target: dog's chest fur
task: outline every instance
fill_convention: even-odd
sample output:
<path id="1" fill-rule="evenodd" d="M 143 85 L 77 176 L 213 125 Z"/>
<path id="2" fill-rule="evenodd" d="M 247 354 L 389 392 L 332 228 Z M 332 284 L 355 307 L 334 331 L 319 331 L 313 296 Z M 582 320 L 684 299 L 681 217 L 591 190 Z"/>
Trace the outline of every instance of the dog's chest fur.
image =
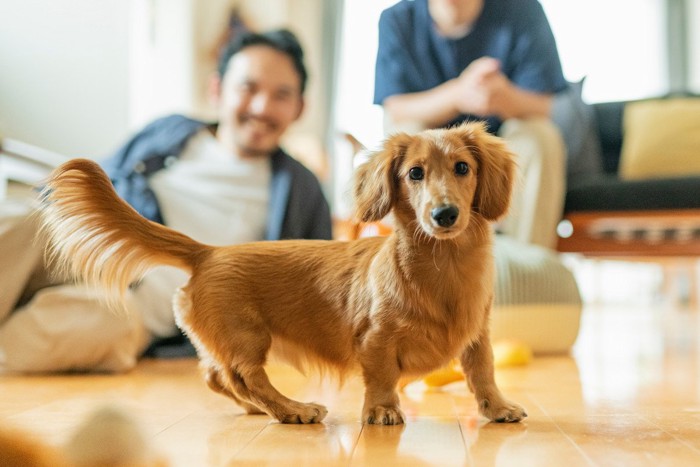
<path id="1" fill-rule="evenodd" d="M 413 259 L 402 266 L 399 262 L 385 262 L 374 271 L 376 275 L 395 278 L 390 282 L 383 280 L 384 285 L 379 291 L 379 305 L 375 309 L 373 319 L 385 322 L 387 339 L 395 339 L 396 353 L 402 372 L 409 375 L 427 372 L 457 356 L 468 346 L 488 331 L 488 312 L 493 290 L 493 262 L 479 251 L 445 258 L 430 257 Z M 389 275 L 386 269 L 402 269 L 400 273 L 394 270 Z M 387 316 L 382 316 L 383 310 L 387 311 Z"/>

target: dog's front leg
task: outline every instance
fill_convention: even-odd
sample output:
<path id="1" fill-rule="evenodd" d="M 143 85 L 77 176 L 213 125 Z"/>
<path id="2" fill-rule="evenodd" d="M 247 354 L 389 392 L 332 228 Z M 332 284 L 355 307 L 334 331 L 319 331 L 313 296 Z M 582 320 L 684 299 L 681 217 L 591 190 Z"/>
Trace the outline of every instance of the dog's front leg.
<path id="1" fill-rule="evenodd" d="M 365 337 L 360 356 L 365 386 L 365 397 L 362 417 L 363 423 L 383 425 L 394 425 L 404 423 L 404 416 L 400 408 L 399 396 L 397 390 L 397 386 L 400 376 L 400 370 L 395 347 L 387 341 L 385 336 L 379 332 L 371 332 Z"/>
<path id="2" fill-rule="evenodd" d="M 521 406 L 505 399 L 496 385 L 494 375 L 493 354 L 488 331 L 484 331 L 479 339 L 466 348 L 461 357 L 461 363 L 470 388 L 474 394 L 478 403 L 480 413 L 492 421 L 501 422 L 517 422 L 528 416 Z"/>

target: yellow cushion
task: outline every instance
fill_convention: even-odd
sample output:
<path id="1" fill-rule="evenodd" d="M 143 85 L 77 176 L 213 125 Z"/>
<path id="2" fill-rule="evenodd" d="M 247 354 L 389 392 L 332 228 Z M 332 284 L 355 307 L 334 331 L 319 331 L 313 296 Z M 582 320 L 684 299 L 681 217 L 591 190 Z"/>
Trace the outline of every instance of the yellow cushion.
<path id="1" fill-rule="evenodd" d="M 700 174 L 700 98 L 671 98 L 667 99 L 644 101 L 629 103 L 625 106 L 624 117 L 624 134 L 620 165 L 620 177 L 628 180 L 653 178 L 676 177 Z"/>

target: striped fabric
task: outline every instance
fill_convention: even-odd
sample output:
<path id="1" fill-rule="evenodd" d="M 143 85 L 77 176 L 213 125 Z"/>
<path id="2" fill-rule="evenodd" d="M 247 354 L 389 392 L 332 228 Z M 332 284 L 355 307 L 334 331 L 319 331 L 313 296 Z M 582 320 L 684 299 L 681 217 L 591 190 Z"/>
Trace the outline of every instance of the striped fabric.
<path id="1" fill-rule="evenodd" d="M 491 339 L 495 342 L 502 340 L 514 340 L 526 344 L 536 354 L 556 354 L 568 352 L 575 342 L 579 332 L 582 303 L 581 297 L 572 272 L 562 264 L 556 253 L 541 247 L 523 244 L 504 236 L 498 235 L 495 240 L 494 249 L 497 277 L 493 312 L 491 316 Z"/>
<path id="2" fill-rule="evenodd" d="M 496 267 L 496 276 L 495 306 L 534 304 L 581 304 L 581 297 L 573 275 L 570 270 L 563 265 L 555 252 L 533 245 L 525 245 L 502 235 L 497 235 L 494 244 L 494 251 Z"/>

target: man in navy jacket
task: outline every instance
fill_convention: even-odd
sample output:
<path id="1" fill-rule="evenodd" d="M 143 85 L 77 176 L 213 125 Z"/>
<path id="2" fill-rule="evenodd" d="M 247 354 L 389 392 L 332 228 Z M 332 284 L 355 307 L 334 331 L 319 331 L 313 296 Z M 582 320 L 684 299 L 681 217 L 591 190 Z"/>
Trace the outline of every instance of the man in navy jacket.
<path id="1" fill-rule="evenodd" d="M 218 109 L 218 124 L 209 124 L 179 115 L 161 118 L 146 126 L 102 164 L 120 196 L 147 219 L 167 225 L 205 243 L 219 245 L 263 240 L 331 238 L 331 214 L 319 181 L 310 171 L 280 148 L 280 139 L 289 126 L 300 117 L 304 106 L 303 94 L 307 77 L 302 50 L 294 34 L 283 29 L 260 34 L 242 33 L 222 51 L 218 75 L 212 86 Z M 0 258 L 12 258 L 13 283 L 2 285 L 4 298 L 0 302 L 0 372 L 35 372 L 77 370 L 122 371 L 132 368 L 144 351 L 157 355 L 193 355 L 193 348 L 175 326 L 171 305 L 172 293 L 188 279 L 181 271 L 170 268 L 157 268 L 129 290 L 127 302 L 131 317 L 117 316 L 102 303 L 99 291 L 90 291 L 76 284 L 41 280 L 46 271 L 41 262 L 41 245 L 31 245 L 36 223 L 30 218 L 14 224 L 6 241 L 0 238 Z"/>

